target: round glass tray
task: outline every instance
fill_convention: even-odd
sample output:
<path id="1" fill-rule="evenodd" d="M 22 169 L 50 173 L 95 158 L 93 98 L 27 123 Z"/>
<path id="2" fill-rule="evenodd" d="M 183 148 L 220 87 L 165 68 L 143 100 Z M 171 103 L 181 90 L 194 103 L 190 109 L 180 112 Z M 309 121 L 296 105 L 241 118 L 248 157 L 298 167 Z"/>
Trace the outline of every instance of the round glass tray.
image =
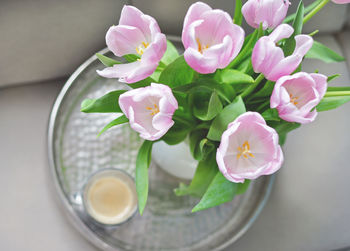
<path id="1" fill-rule="evenodd" d="M 122 169 L 134 177 L 135 162 L 138 148 L 142 142 L 137 134 L 126 124 L 112 128 L 98 138 L 97 134 L 107 123 L 116 118 L 117 114 L 85 114 L 80 111 L 80 105 L 83 99 L 99 97 L 112 90 L 121 89 L 128 89 L 127 85 L 114 79 L 101 78 L 96 73 L 96 69 L 103 69 L 102 65 L 94 55 L 77 69 L 68 80 L 57 98 L 52 110 L 48 131 L 49 160 L 53 178 L 61 201 L 75 227 L 90 241 L 100 249 L 109 250 L 221 250 L 231 244 L 244 234 L 257 217 L 267 200 L 273 184 L 273 176 L 265 176 L 253 181 L 245 194 L 236 197 L 233 201 L 214 208 L 195 213 L 190 213 L 193 207 L 200 199 L 191 197 L 178 197 L 174 195 L 173 190 L 182 181 L 168 174 L 152 162 L 149 171 L 149 197 L 143 216 L 137 214 L 128 221 L 117 227 L 102 227 L 94 224 L 84 211 L 82 205 L 81 190 L 89 176 L 99 169 L 112 167 Z M 109 50 L 105 49 L 99 53 L 109 55 Z"/>

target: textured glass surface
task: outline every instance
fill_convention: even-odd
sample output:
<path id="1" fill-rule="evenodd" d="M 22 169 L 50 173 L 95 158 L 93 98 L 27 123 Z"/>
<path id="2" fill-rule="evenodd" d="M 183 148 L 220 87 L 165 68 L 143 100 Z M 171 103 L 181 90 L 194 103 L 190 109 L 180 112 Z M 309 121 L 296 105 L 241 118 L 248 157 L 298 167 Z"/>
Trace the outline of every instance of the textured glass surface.
<path id="1" fill-rule="evenodd" d="M 138 214 L 118 227 L 106 228 L 97 225 L 83 212 L 80 192 L 89 175 L 98 169 L 111 167 L 122 169 L 134 177 L 135 161 L 138 149 L 142 142 L 136 133 L 131 130 L 128 125 L 123 125 L 112 128 L 97 138 L 98 132 L 108 123 L 117 117 L 117 114 L 86 114 L 79 111 L 82 99 L 99 97 L 112 90 L 129 88 L 116 80 L 98 77 L 95 71 L 104 67 L 95 60 L 87 66 L 73 81 L 70 86 L 66 86 L 65 95 L 60 97 L 56 104 L 58 108 L 57 112 L 54 116 L 52 139 L 52 148 L 55 178 L 58 179 L 58 188 L 63 195 L 61 199 L 66 201 L 65 205 L 76 221 L 76 226 L 94 243 L 103 249 L 114 250 L 210 250 L 223 248 L 227 243 L 235 241 L 249 226 L 261 209 L 272 182 L 271 177 L 263 177 L 252 183 L 249 189 L 244 195 L 238 196 L 231 202 L 214 208 L 196 213 L 191 213 L 191 209 L 200 200 L 192 197 L 176 197 L 173 192 L 180 182 L 184 182 L 166 173 L 152 162 L 149 171 L 150 186 L 148 202 L 143 217 Z"/>

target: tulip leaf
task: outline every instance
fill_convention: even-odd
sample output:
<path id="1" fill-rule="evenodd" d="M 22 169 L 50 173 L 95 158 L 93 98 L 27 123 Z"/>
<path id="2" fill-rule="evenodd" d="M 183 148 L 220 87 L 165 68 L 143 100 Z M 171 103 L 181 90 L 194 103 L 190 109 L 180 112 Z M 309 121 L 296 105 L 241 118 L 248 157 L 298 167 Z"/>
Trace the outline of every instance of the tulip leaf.
<path id="1" fill-rule="evenodd" d="M 312 3 L 305 7 L 304 12 L 304 14 L 308 14 L 310 12 L 323 1 L 325 0 L 317 0 L 313 2 Z M 283 23 L 289 23 L 294 20 L 297 13 L 294 13 L 288 16 L 284 19 Z"/>
<path id="2" fill-rule="evenodd" d="M 121 116 L 116 119 L 112 121 L 108 124 L 99 132 L 98 137 L 103 133 L 112 127 L 118 125 L 129 122 L 129 119 L 124 115 Z"/>
<path id="3" fill-rule="evenodd" d="M 218 172 L 218 169 L 215 157 L 215 153 L 213 153 L 207 158 L 200 161 L 199 161 L 193 178 L 191 182 L 188 186 L 182 183 L 180 183 L 179 187 L 174 190 L 175 194 L 178 196 L 190 195 L 198 197 L 202 197 L 205 192 L 215 176 Z"/>
<path id="4" fill-rule="evenodd" d="M 189 138 L 189 143 L 190 151 L 194 159 L 198 161 L 202 159 L 202 154 L 201 147 L 200 143 L 203 138 L 205 138 L 207 131 L 203 129 L 199 130 L 196 130 L 190 133 Z"/>
<path id="5" fill-rule="evenodd" d="M 206 121 L 211 120 L 219 113 L 220 113 L 223 108 L 223 106 L 218 95 L 216 91 L 214 90 L 210 96 L 210 98 L 207 96 L 205 92 L 201 92 L 193 93 L 194 98 L 193 107 L 193 112 L 194 116 L 201 120 Z M 200 97 L 197 99 L 195 98 Z"/>
<path id="6" fill-rule="evenodd" d="M 101 97 L 96 99 L 85 99 L 81 104 L 81 111 L 85 113 L 118 113 L 122 112 L 119 106 L 118 100 L 120 95 L 126 92 L 126 90 L 118 90 L 116 91 L 112 91 Z"/>
<path id="7" fill-rule="evenodd" d="M 178 86 L 184 85 L 192 82 L 194 71 L 186 62 L 183 56 L 181 56 L 167 66 L 162 72 L 159 78 L 159 83 L 165 84 L 172 88 Z"/>
<path id="8" fill-rule="evenodd" d="M 320 112 L 325 111 L 331 110 L 336 108 L 350 101 L 350 96 L 336 96 L 334 97 L 324 97 L 318 105 L 317 104 L 316 110 Z"/>
<path id="9" fill-rule="evenodd" d="M 341 76 L 340 74 L 336 74 L 332 75 L 327 78 L 327 82 L 330 82 L 335 79 Z"/>
<path id="10" fill-rule="evenodd" d="M 241 11 L 242 7 L 242 1 L 240 0 L 236 0 L 235 3 L 235 8 L 234 19 L 234 23 L 240 26 L 242 23 L 243 16 Z"/>
<path id="11" fill-rule="evenodd" d="M 269 81 L 267 81 L 263 87 L 252 96 L 255 98 L 259 97 L 263 97 L 270 96 L 272 94 L 275 84 L 275 82 Z"/>
<path id="12" fill-rule="evenodd" d="M 326 46 L 319 42 L 315 41 L 314 40 L 312 48 L 309 50 L 305 56 L 307 58 L 318 59 L 326 63 L 331 63 L 344 61 L 345 60 L 344 57 L 341 56 Z"/>
<path id="13" fill-rule="evenodd" d="M 98 53 L 96 53 L 97 58 L 101 61 L 101 63 L 108 67 L 111 67 L 116 64 L 120 64 L 122 63 L 118 61 L 108 57 L 102 54 Z"/>
<path id="14" fill-rule="evenodd" d="M 245 59 L 251 55 L 251 51 L 252 51 L 256 43 L 259 38 L 259 33 L 262 33 L 259 31 L 263 28 L 259 27 L 259 29 L 257 29 L 251 34 L 246 37 L 241 51 L 237 56 L 225 69 L 235 68 L 242 63 Z"/>
<path id="15" fill-rule="evenodd" d="M 169 130 L 161 139 L 166 143 L 169 145 L 175 145 L 180 143 L 186 139 L 188 133 L 190 132 L 190 128 L 182 124 L 176 123 L 169 129 Z"/>
<path id="16" fill-rule="evenodd" d="M 251 76 L 244 73 L 240 71 L 232 69 L 224 69 L 220 74 L 220 79 L 223 83 L 232 85 L 243 84 L 250 84 L 254 83 L 254 79 Z"/>
<path id="17" fill-rule="evenodd" d="M 266 110 L 261 114 L 266 121 L 280 121 L 279 115 L 277 109 L 275 108 L 270 108 Z"/>
<path id="18" fill-rule="evenodd" d="M 127 60 L 129 63 L 137 61 L 137 60 L 141 58 L 137 55 L 135 54 L 126 54 L 128 55 L 124 55 L 123 58 Z"/>
<path id="19" fill-rule="evenodd" d="M 238 183 L 238 186 L 236 194 L 238 195 L 241 194 L 245 193 L 249 187 L 251 180 L 247 179 L 245 179 L 244 183 Z"/>
<path id="20" fill-rule="evenodd" d="M 138 88 L 143 87 L 149 86 L 151 83 L 155 83 L 156 82 L 153 78 L 149 77 L 147 78 L 134 83 L 128 84 L 128 86 L 134 89 Z"/>
<path id="21" fill-rule="evenodd" d="M 218 172 L 215 176 L 199 203 L 192 209 L 192 212 L 196 212 L 213 207 L 217 206 L 224 203 L 231 201 L 235 196 L 238 188 L 238 184 L 229 181 L 223 176 L 221 172 Z"/>
<path id="22" fill-rule="evenodd" d="M 218 115 L 213 121 L 210 127 L 207 137 L 208 139 L 216 141 L 220 141 L 222 133 L 227 129 L 228 124 L 232 122 L 240 115 L 246 112 L 246 109 L 243 101 L 241 97 L 239 95 L 233 102 L 225 107 Z"/>
<path id="23" fill-rule="evenodd" d="M 215 90 L 220 97 L 228 103 L 229 103 L 233 100 L 236 95 L 236 93 L 232 86 L 224 84 L 221 84 L 217 82 L 212 79 L 200 79 L 195 82 L 181 86 L 176 87 L 175 86 L 174 91 L 181 92 L 189 94 L 194 93 L 201 91 L 206 91 L 206 92 Z"/>
<path id="24" fill-rule="evenodd" d="M 177 58 L 179 57 L 179 54 L 176 48 L 173 44 L 173 43 L 168 40 L 167 41 L 167 47 L 166 51 L 161 60 L 165 65 L 167 65 L 171 63 Z"/>
<path id="25" fill-rule="evenodd" d="M 274 128 L 279 135 L 279 144 L 282 145 L 285 143 L 286 136 L 289 132 L 298 128 L 302 125 L 298 123 L 293 123 L 282 120 L 279 122 L 273 121 L 269 122 L 269 125 Z"/>
<path id="26" fill-rule="evenodd" d="M 329 87 L 327 88 L 327 92 L 331 92 L 336 91 L 336 92 L 341 91 L 350 91 L 350 86 L 343 86 L 339 87 Z"/>
<path id="27" fill-rule="evenodd" d="M 295 36 L 301 34 L 303 25 L 304 11 L 304 6 L 303 1 L 300 1 L 293 23 L 294 33 L 287 39 L 286 40 L 284 45 L 283 46 L 284 55 L 287 56 L 291 55 L 293 52 L 295 48 L 296 43 L 295 38 Z"/>
<path id="28" fill-rule="evenodd" d="M 174 145 L 184 141 L 187 136 L 188 133 L 192 130 L 195 125 L 188 116 L 188 114 L 180 109 L 176 110 L 172 118 L 175 123 L 169 130 L 161 139 L 162 140 L 166 143 L 170 145 Z"/>
<path id="29" fill-rule="evenodd" d="M 136 161 L 135 178 L 136 188 L 138 199 L 138 206 L 141 216 L 143 212 L 147 201 L 148 193 L 148 168 L 150 164 L 151 159 L 151 155 L 153 143 L 152 141 L 144 141 L 142 145 L 139 150 Z"/>

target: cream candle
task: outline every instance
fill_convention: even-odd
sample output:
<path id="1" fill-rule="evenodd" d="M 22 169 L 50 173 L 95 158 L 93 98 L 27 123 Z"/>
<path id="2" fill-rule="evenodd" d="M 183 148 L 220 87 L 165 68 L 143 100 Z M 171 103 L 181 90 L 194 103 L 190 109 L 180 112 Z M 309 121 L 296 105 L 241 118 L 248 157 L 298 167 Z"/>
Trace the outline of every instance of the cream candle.
<path id="1" fill-rule="evenodd" d="M 105 169 L 98 172 L 89 179 L 84 189 L 84 205 L 88 214 L 99 223 L 110 225 L 120 224 L 130 218 L 135 212 L 137 208 L 137 199 L 135 183 L 130 176 L 122 171 L 115 169 Z"/>

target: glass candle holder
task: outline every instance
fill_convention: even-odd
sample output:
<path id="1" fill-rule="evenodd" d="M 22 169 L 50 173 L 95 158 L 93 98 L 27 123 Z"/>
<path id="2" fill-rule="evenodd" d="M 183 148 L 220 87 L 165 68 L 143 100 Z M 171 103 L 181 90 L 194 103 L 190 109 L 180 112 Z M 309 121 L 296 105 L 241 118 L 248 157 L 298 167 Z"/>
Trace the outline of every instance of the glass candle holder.
<path id="1" fill-rule="evenodd" d="M 101 169 L 90 176 L 82 190 L 83 200 L 83 205 L 87 214 L 95 221 L 100 224 L 109 226 L 114 225 L 118 225 L 130 219 L 135 213 L 137 209 L 137 196 L 135 183 L 133 178 L 125 172 L 121 170 L 112 168 Z"/>

